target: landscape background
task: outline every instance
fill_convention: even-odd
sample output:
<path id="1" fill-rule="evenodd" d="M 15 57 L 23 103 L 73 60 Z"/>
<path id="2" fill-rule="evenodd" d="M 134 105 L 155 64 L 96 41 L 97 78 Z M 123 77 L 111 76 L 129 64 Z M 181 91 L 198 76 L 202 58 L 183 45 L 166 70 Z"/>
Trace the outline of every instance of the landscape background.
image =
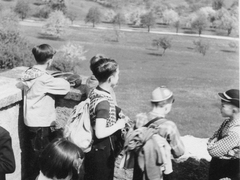
<path id="1" fill-rule="evenodd" d="M 18 34 L 28 43 L 29 53 L 31 53 L 31 48 L 42 43 L 48 43 L 59 51 L 54 60 L 60 60 L 61 50 L 68 42 L 77 47 L 81 47 L 86 53 L 81 54 L 82 59 L 87 60 L 78 62 L 78 74 L 86 76 L 90 76 L 89 63 L 89 59 L 93 56 L 100 53 L 116 59 L 120 66 L 120 78 L 119 83 L 115 90 L 117 98 L 118 104 L 131 119 L 135 118 L 136 114 L 149 111 L 152 108 L 149 101 L 152 90 L 158 86 L 165 85 L 173 91 L 176 100 L 173 106 L 173 109 L 168 118 L 176 123 L 179 128 L 181 135 L 192 135 L 203 138 L 210 137 L 223 121 L 219 110 L 220 102 L 217 93 L 225 91 L 232 88 L 239 88 L 239 65 L 238 30 L 233 31 L 228 37 L 227 31 L 223 29 L 213 28 L 209 25 L 203 29 L 201 36 L 198 35 L 198 30 L 188 27 L 182 26 L 177 34 L 174 27 L 163 22 L 162 19 L 157 19 L 155 26 L 151 27 L 151 31 L 149 33 L 146 27 L 137 24 L 122 24 L 120 29 L 111 22 L 107 22 L 104 18 L 93 28 L 91 23 L 85 23 L 85 18 L 88 12 L 91 7 L 98 7 L 102 13 L 112 10 L 117 11 L 122 10 L 125 14 L 132 9 L 142 8 L 146 6 L 146 2 L 150 2 L 152 7 L 154 4 L 169 3 L 173 9 L 180 5 L 184 5 L 188 6 L 188 2 L 184 0 L 173 0 L 125 1 L 117 7 L 106 7 L 102 2 L 108 2 L 115 3 L 115 0 L 109 1 L 65 0 L 67 11 L 77 15 L 73 22 L 63 29 L 66 31 L 60 37 L 50 36 L 43 33 L 43 28 L 48 19 L 34 17 L 33 15 L 40 8 L 47 3 L 44 1 L 38 0 L 34 1 L 28 1 L 31 10 L 26 17 L 17 21 L 17 25 L 9 27 L 20 33 Z M 163 50 L 152 46 L 153 40 L 164 37 L 166 37 L 171 40 L 171 48 L 167 48 L 163 55 Z M 16 0 L 0 0 L 1 13 L 7 9 L 14 9 L 18 1 Z M 193 42 L 201 40 L 209 46 L 205 55 L 202 54 L 197 51 Z M 226 9 L 230 8 L 234 1 L 224 0 Z M 204 1 L 205 6 L 212 6 L 212 0 Z M 3 57 L 1 53 L 5 47 L 1 43 L 0 61 Z M 193 12 L 188 9 L 184 12 L 186 16 Z M 211 35 L 215 37 L 205 37 L 205 35 Z M 29 55 L 24 54 L 23 57 L 27 58 Z M 14 49 L 17 52 L 22 50 Z"/>

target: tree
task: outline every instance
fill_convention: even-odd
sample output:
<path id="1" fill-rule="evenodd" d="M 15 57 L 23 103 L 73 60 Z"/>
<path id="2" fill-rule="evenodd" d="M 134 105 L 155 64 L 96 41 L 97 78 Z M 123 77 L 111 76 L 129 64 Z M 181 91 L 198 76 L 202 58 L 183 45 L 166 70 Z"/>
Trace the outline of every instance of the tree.
<path id="1" fill-rule="evenodd" d="M 212 7 L 214 10 L 218 10 L 225 6 L 224 1 L 225 0 L 212 0 Z"/>
<path id="2" fill-rule="evenodd" d="M 122 24 L 126 23 L 126 19 L 124 14 L 120 12 L 116 14 L 113 19 L 113 23 L 118 25 L 119 27 L 120 30 Z"/>
<path id="3" fill-rule="evenodd" d="M 217 11 L 216 19 L 217 19 L 215 24 L 216 24 L 217 27 L 221 29 L 227 30 L 227 34 L 230 35 L 233 29 L 234 30 L 238 30 L 238 23 L 239 25 L 238 16 L 238 7 L 236 7 L 228 11 L 228 10 L 224 8 L 221 8 L 221 9 Z"/>
<path id="4" fill-rule="evenodd" d="M 48 3 L 47 3 L 50 8 L 54 11 L 61 11 L 65 14 L 67 10 L 67 8 L 65 4 L 65 1 L 63 0 L 48 0 Z"/>
<path id="5" fill-rule="evenodd" d="M 26 18 L 30 10 L 29 2 L 26 0 L 18 0 L 14 9 L 15 12 L 20 15 L 22 20 Z"/>
<path id="6" fill-rule="evenodd" d="M 48 35 L 54 36 L 58 38 L 65 33 L 65 28 L 68 27 L 69 23 L 69 21 L 64 15 L 62 11 L 55 11 L 50 14 L 48 20 L 47 18 L 46 23 L 43 28 L 43 32 Z"/>
<path id="7" fill-rule="evenodd" d="M 177 12 L 171 9 L 167 9 L 169 10 L 165 10 L 163 13 L 163 19 L 165 23 L 170 24 L 175 23 L 173 22 L 179 21 L 179 16 Z"/>
<path id="8" fill-rule="evenodd" d="M 71 22 L 72 25 L 73 23 L 73 21 L 76 20 L 77 16 L 76 13 L 72 12 L 67 12 L 66 16 L 68 17 L 66 18 L 69 18 Z"/>
<path id="9" fill-rule="evenodd" d="M 42 5 L 44 6 L 39 7 L 33 15 L 34 17 L 47 19 L 48 18 L 50 13 L 51 13 L 52 9 L 48 6 L 46 5 Z"/>
<path id="10" fill-rule="evenodd" d="M 190 11 L 193 12 L 195 12 L 199 10 L 200 8 L 208 6 L 210 4 L 209 1 L 210 0 L 186 0 L 187 4 L 188 3 Z"/>
<path id="11" fill-rule="evenodd" d="M 179 16 L 177 12 L 171 9 L 169 10 L 165 10 L 163 13 L 163 18 L 164 22 L 173 26 L 176 28 L 176 33 L 178 33 L 178 30 L 180 26 L 180 20 Z"/>
<path id="12" fill-rule="evenodd" d="M 101 22 L 101 18 L 102 14 L 98 7 L 91 7 L 88 12 L 85 18 L 85 21 L 86 23 L 91 22 L 93 25 L 94 28 L 96 26 L 94 25 Z"/>
<path id="13" fill-rule="evenodd" d="M 205 56 L 207 51 L 209 48 L 210 47 L 208 42 L 206 41 L 204 41 L 200 39 L 200 40 L 193 41 L 194 46 L 195 44 L 195 49 L 194 47 L 195 51 L 196 51 L 200 53 L 204 56 Z"/>
<path id="14" fill-rule="evenodd" d="M 150 28 L 156 24 L 156 19 L 153 14 L 152 12 L 149 12 L 141 16 L 141 23 L 142 25 L 147 27 L 148 28 L 148 32 L 150 32 Z"/>
<path id="15" fill-rule="evenodd" d="M 191 23 L 191 27 L 194 29 L 197 29 L 198 31 L 199 37 L 201 34 L 203 29 L 207 27 L 208 25 L 208 21 L 206 15 L 200 11 L 199 10 L 196 14 L 195 18 L 193 19 Z"/>
<path id="16" fill-rule="evenodd" d="M 158 51 L 160 47 L 163 48 L 163 52 L 162 55 L 164 55 L 166 50 L 167 49 L 171 48 L 171 39 L 165 36 L 163 37 L 158 38 L 160 39 L 154 39 L 152 43 L 152 46 L 157 47 Z"/>

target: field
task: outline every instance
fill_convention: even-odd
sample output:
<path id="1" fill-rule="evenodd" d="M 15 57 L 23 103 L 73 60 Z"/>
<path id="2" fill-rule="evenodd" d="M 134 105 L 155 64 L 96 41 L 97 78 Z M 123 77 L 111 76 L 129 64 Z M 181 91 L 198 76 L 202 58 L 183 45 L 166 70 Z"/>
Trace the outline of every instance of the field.
<path id="1" fill-rule="evenodd" d="M 120 78 L 119 83 L 115 90 L 117 99 L 119 105 L 130 118 L 134 119 L 136 114 L 150 110 L 150 104 L 149 102 L 151 91 L 158 86 L 164 85 L 170 88 L 174 92 L 176 100 L 173 106 L 173 109 L 168 118 L 176 122 L 182 135 L 190 134 L 199 137 L 209 137 L 220 124 L 223 120 L 220 115 L 219 108 L 220 102 L 217 93 L 233 88 L 239 88 L 239 63 L 238 59 L 239 55 L 238 49 L 231 49 L 229 46 L 229 40 L 222 40 L 201 38 L 210 43 L 210 48 L 205 56 L 193 50 L 193 40 L 197 40 L 200 37 L 195 37 L 179 36 L 175 35 L 171 36 L 172 40 L 172 48 L 167 50 L 165 55 L 162 56 L 162 50 L 159 51 L 151 46 L 152 40 L 164 35 L 151 34 L 144 32 L 124 32 L 120 42 L 114 42 L 114 30 L 106 30 L 94 29 L 90 27 L 75 27 L 69 28 L 66 36 L 59 40 L 44 39 L 38 36 L 41 31 L 41 27 L 20 26 L 21 33 L 34 45 L 42 43 L 48 43 L 57 49 L 69 41 L 83 45 L 87 51 L 86 56 L 88 60 L 93 56 L 98 53 L 104 54 L 117 60 L 120 66 Z M 82 61 L 82 75 L 90 75 L 89 65 L 89 61 Z"/>

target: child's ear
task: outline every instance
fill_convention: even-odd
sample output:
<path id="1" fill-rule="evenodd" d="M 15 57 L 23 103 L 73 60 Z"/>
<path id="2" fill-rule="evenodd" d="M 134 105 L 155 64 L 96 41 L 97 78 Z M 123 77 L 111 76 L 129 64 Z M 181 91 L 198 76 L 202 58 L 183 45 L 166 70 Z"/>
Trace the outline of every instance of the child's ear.
<path id="1" fill-rule="evenodd" d="M 112 76 L 110 76 L 107 80 L 108 83 L 111 83 Z"/>

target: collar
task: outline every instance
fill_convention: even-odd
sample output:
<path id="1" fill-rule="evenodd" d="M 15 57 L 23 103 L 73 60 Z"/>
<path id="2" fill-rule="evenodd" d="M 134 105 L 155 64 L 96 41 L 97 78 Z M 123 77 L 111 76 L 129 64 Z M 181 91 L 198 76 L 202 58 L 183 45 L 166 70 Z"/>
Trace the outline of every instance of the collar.
<path id="1" fill-rule="evenodd" d="M 47 70 L 41 66 L 39 65 L 35 65 L 31 68 L 36 69 L 38 70 L 46 73 L 49 74 Z"/>
<path id="2" fill-rule="evenodd" d="M 99 86 L 97 86 L 96 89 L 107 93 L 110 94 L 110 92 L 108 92 L 108 91 L 104 89 Z"/>

